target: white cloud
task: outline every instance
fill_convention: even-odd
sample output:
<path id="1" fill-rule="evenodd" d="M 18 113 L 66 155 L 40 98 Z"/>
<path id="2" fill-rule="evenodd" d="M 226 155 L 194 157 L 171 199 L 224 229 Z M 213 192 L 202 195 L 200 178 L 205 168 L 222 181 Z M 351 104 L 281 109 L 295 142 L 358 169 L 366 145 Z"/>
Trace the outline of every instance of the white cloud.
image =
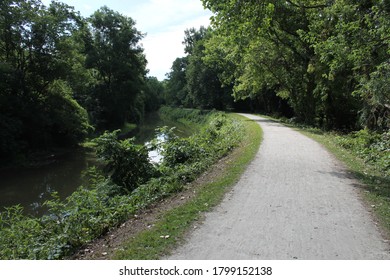
<path id="1" fill-rule="evenodd" d="M 184 39 L 184 31 L 189 28 L 193 27 L 198 28 L 202 25 L 208 25 L 208 17 L 205 17 L 186 22 L 173 28 L 171 28 L 164 32 L 160 32 L 146 36 L 142 42 L 148 62 L 148 67 L 150 70 L 150 76 L 155 76 L 161 80 L 165 78 L 165 74 L 170 71 L 173 61 L 178 57 L 182 57 L 185 55 L 184 50 L 184 46 L 182 43 Z"/>

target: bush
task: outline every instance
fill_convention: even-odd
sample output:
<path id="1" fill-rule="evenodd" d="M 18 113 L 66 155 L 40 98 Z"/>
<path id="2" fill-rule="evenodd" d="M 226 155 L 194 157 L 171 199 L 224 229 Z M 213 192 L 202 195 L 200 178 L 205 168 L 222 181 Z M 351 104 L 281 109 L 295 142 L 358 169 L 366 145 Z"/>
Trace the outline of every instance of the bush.
<path id="1" fill-rule="evenodd" d="M 115 131 L 111 133 L 106 132 L 94 141 L 98 144 L 97 151 L 98 157 L 104 161 L 106 166 L 105 169 L 106 174 L 110 176 L 114 183 L 122 187 L 121 194 L 129 194 L 140 185 L 148 181 L 155 174 L 155 170 L 152 164 L 150 163 L 148 155 L 148 148 L 144 146 L 134 144 L 134 138 L 123 140 L 118 140 L 118 135 L 119 131 Z"/>
<path id="2" fill-rule="evenodd" d="M 224 156 L 235 147 L 236 147 L 243 137 L 241 133 L 243 128 L 242 124 L 227 117 L 227 114 L 218 113 L 208 114 L 208 122 L 200 132 L 195 134 L 188 138 L 184 139 L 173 137 L 168 137 L 166 141 L 161 143 L 160 151 L 162 151 L 163 159 L 160 169 L 162 173 L 171 174 L 178 180 L 185 182 L 192 181 L 198 175 L 205 170 L 214 162 L 218 159 Z M 191 110 L 195 112 L 200 110 Z"/>
<path id="3" fill-rule="evenodd" d="M 379 133 L 367 130 L 363 130 L 349 134 L 336 137 L 337 143 L 343 147 L 349 150 L 369 164 L 373 165 L 379 170 L 384 172 L 385 176 L 390 176 L 390 132 L 386 132 L 381 134 Z"/>

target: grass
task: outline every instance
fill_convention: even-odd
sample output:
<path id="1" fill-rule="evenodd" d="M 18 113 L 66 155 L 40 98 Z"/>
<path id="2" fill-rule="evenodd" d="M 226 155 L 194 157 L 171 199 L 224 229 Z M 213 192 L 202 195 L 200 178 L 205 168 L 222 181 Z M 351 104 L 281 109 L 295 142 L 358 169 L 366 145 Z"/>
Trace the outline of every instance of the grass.
<path id="1" fill-rule="evenodd" d="M 149 259 L 153 260 L 158 259 L 167 254 L 181 241 L 186 233 L 194 222 L 202 217 L 203 213 L 218 205 L 223 198 L 225 193 L 237 182 L 249 163 L 252 161 L 258 150 L 262 139 L 262 132 L 260 127 L 255 122 L 247 120 L 245 124 L 246 133 L 243 141 L 241 145 L 233 151 L 222 172 L 219 173 L 212 182 L 206 183 L 197 189 L 197 194 L 194 198 L 183 205 L 169 211 L 162 215 L 158 223 L 150 230 L 142 232 L 124 244 L 122 251 L 118 251 L 113 259 L 124 259 L 141 260 Z M 230 114 L 231 118 L 247 119 L 234 114 Z"/>

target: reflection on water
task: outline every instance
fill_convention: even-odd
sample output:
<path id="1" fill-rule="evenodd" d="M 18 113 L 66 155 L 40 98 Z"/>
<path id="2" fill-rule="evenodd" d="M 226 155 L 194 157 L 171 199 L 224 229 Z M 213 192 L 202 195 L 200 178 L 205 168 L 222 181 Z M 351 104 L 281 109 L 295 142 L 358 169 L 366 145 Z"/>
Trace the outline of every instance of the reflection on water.
<path id="1" fill-rule="evenodd" d="M 43 202 L 50 198 L 52 192 L 57 191 L 61 198 L 66 198 L 83 183 L 82 173 L 90 167 L 95 166 L 97 162 L 94 154 L 83 149 L 79 149 L 60 156 L 55 157 L 51 163 L 39 167 L 31 168 L 23 168 L 0 170 L 0 211 L 7 207 L 17 204 L 23 205 L 26 213 L 34 215 L 41 215 L 44 211 L 41 206 Z M 139 144 L 146 143 L 155 137 L 155 129 L 158 127 L 167 126 L 172 127 L 176 124 L 162 121 L 156 113 L 147 118 L 136 136 L 136 142 Z M 159 162 L 161 157 L 156 150 L 149 154 L 153 162 Z M 189 131 L 182 128 L 177 129 L 178 135 L 182 137 L 189 136 Z M 162 141 L 164 136 L 159 136 Z"/>
<path id="2" fill-rule="evenodd" d="M 150 150 L 148 154 L 150 162 L 158 164 L 162 162 L 163 157 L 160 152 L 161 151 L 155 150 Z M 167 139 L 165 134 L 159 134 L 156 136 L 157 144 L 164 143 L 166 140 Z M 146 142 L 145 145 L 150 147 L 150 142 Z"/>
<path id="3" fill-rule="evenodd" d="M 55 191 L 59 193 L 60 197 L 64 198 L 70 195 L 78 186 L 82 185 L 82 172 L 88 168 L 96 164 L 96 160 L 93 155 L 84 150 L 80 149 L 61 156 L 55 159 L 49 164 L 43 166 L 31 168 L 27 168 L 9 169 L 0 171 L 0 205 L 4 208 L 15 204 L 19 204 L 25 207 L 26 213 L 37 215 L 44 211 L 41 207 L 42 203 L 51 197 L 51 193 Z"/>

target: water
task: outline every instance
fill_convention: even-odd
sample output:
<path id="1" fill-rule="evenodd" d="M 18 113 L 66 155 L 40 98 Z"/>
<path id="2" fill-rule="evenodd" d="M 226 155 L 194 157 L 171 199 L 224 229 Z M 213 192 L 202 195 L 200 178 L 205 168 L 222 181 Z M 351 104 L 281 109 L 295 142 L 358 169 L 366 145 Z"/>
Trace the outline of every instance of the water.
<path id="1" fill-rule="evenodd" d="M 38 167 L 30 168 L 23 168 L 0 170 L 0 211 L 7 207 L 18 204 L 24 207 L 26 214 L 37 215 L 44 213 L 44 209 L 41 206 L 43 202 L 50 198 L 53 191 L 57 191 L 62 199 L 68 196 L 81 185 L 84 184 L 82 173 L 90 167 L 97 165 L 97 160 L 94 154 L 86 149 L 79 148 L 60 156 L 53 157 L 49 163 Z M 178 125 L 171 122 L 166 122 L 160 119 L 156 113 L 148 116 L 135 137 L 138 144 L 146 143 L 155 137 L 155 128 L 165 126 L 172 127 Z M 190 132 L 184 127 L 177 129 L 178 136 L 184 137 L 189 136 Z M 148 154 L 153 162 L 158 162 L 162 157 L 155 151 Z M 160 139 L 164 139 L 164 135 L 159 135 Z"/>
<path id="2" fill-rule="evenodd" d="M 38 167 L 28 168 L 19 168 L 3 170 L 0 171 L 0 211 L 5 207 L 19 204 L 24 207 L 26 214 L 39 215 L 45 210 L 41 207 L 42 203 L 51 197 L 51 193 L 55 191 L 63 198 L 69 196 L 76 188 L 84 183 L 82 179 L 82 172 L 97 164 L 95 156 L 83 149 L 79 149 L 52 159 L 50 163 Z"/>

